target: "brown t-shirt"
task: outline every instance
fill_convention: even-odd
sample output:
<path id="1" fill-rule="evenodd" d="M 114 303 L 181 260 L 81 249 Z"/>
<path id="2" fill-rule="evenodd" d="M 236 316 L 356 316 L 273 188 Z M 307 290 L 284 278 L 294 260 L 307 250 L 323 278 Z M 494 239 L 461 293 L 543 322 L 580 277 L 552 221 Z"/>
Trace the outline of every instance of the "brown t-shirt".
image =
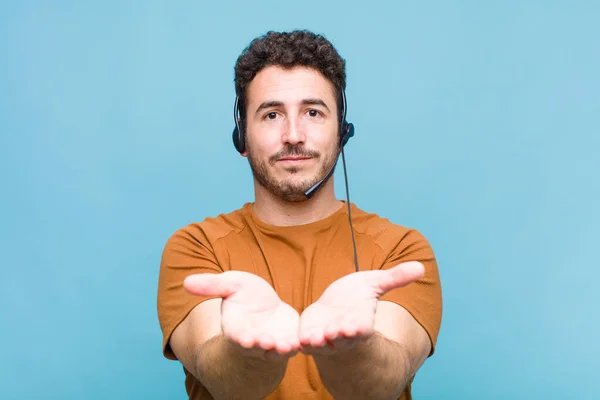
<path id="1" fill-rule="evenodd" d="M 197 273 L 218 273 L 230 270 L 240 270 L 259 275 L 272 285 L 282 300 L 292 306 L 300 313 L 318 298 L 333 281 L 355 271 L 354 254 L 346 204 L 328 217 L 315 222 L 297 226 L 273 226 L 260 221 L 254 212 L 252 203 L 247 203 L 238 210 L 183 227 L 173 234 L 166 243 L 161 262 L 157 301 L 159 322 L 163 333 L 163 355 L 169 359 L 177 359 L 168 343 L 172 332 L 194 307 L 208 298 L 191 295 L 184 290 L 182 284 L 186 276 Z M 441 322 L 442 308 L 442 296 L 437 262 L 428 241 L 417 231 L 394 224 L 378 215 L 366 212 L 351 204 L 352 220 L 357 248 L 358 261 L 360 270 L 388 269 L 404 261 L 420 261 L 425 267 L 425 277 L 406 286 L 390 291 L 379 299 L 400 304 L 425 328 L 431 340 L 433 354 Z M 321 382 L 313 358 L 299 353 L 289 360 L 286 373 L 280 385 L 267 399 L 333 399 Z M 186 388 L 191 400 L 213 399 L 201 383 L 186 371 Z M 411 399 L 410 385 L 399 399 Z"/>

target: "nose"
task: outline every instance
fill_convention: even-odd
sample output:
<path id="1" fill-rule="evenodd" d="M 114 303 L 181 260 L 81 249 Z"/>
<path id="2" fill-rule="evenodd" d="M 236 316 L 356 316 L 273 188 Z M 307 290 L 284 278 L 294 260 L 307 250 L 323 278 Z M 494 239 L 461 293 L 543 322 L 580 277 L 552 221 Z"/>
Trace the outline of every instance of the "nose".
<path id="1" fill-rule="evenodd" d="M 291 145 L 296 145 L 302 143 L 306 140 L 304 129 L 299 118 L 289 117 L 286 124 L 284 126 L 284 131 L 282 135 L 282 140 L 284 144 Z"/>

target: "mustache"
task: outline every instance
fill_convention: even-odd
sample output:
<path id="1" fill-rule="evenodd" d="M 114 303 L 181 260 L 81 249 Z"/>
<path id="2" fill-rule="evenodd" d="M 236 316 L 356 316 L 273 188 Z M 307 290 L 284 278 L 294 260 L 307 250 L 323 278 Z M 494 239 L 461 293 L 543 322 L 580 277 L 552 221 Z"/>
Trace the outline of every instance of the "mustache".
<path id="1" fill-rule="evenodd" d="M 281 158 L 293 156 L 296 157 L 305 157 L 318 158 L 321 154 L 317 151 L 312 150 L 308 150 L 301 146 L 289 146 L 269 158 L 270 163 L 274 163 Z"/>

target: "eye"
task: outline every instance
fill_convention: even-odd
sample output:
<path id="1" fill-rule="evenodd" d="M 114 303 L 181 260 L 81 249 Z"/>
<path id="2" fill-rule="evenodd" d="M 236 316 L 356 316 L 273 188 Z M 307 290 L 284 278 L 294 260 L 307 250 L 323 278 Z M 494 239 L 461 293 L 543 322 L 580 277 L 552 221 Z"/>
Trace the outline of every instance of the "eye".
<path id="1" fill-rule="evenodd" d="M 275 112 L 271 112 L 267 113 L 265 117 L 268 119 L 273 120 L 277 117 L 277 113 Z"/>
<path id="2" fill-rule="evenodd" d="M 308 111 L 308 115 L 311 117 L 318 117 L 320 113 L 318 112 L 320 111 L 312 109 Z"/>

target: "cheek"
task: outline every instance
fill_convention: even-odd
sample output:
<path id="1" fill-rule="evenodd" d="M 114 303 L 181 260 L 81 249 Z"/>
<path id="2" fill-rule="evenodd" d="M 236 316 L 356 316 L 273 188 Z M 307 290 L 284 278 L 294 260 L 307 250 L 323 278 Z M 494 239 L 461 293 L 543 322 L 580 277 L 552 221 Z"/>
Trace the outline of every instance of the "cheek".
<path id="1" fill-rule="evenodd" d="M 319 137 L 318 142 L 314 142 L 318 149 L 325 152 L 335 152 L 339 144 L 339 138 L 337 134 L 332 134 L 330 133 L 320 138 Z"/>
<path id="2" fill-rule="evenodd" d="M 312 140 L 313 144 L 320 149 L 331 149 L 338 146 L 339 142 L 339 135 L 337 129 L 337 124 L 329 120 L 328 123 L 320 126 L 318 131 L 316 135 L 313 135 Z"/>
<path id="3" fill-rule="evenodd" d="M 280 140 L 276 137 L 265 132 L 258 132 L 255 131 L 246 138 L 248 146 L 255 155 L 270 155 L 278 151 L 280 146 Z"/>

